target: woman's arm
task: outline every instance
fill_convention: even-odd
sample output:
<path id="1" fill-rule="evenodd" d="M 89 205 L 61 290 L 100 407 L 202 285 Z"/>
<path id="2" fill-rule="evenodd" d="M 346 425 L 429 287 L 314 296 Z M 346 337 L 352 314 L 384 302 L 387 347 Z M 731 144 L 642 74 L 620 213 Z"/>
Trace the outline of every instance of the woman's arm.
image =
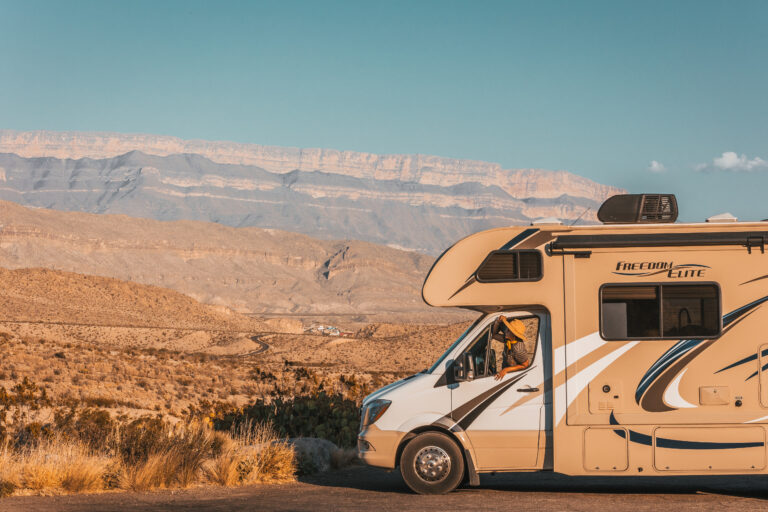
<path id="1" fill-rule="evenodd" d="M 509 367 L 503 368 L 500 372 L 495 375 L 495 380 L 499 380 L 503 378 L 507 373 L 513 372 L 520 371 L 529 367 L 530 365 L 530 360 L 526 360 L 524 363 Z"/>

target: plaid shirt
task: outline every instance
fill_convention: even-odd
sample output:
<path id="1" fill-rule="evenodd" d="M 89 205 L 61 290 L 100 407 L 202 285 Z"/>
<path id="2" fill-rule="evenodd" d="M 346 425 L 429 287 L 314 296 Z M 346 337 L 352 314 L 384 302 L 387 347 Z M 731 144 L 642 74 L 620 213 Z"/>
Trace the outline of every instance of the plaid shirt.
<path id="1" fill-rule="evenodd" d="M 507 349 L 506 343 L 504 350 L 504 359 L 503 366 L 504 368 L 526 363 L 525 362 L 529 359 L 525 344 L 523 341 L 518 341 L 517 343 L 513 343 L 511 349 Z"/>

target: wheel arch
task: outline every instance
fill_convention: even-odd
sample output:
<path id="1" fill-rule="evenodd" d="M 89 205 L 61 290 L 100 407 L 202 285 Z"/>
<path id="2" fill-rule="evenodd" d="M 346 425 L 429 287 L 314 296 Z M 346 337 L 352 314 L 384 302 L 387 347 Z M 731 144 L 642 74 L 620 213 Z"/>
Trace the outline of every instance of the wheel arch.
<path id="1" fill-rule="evenodd" d="M 467 465 L 467 458 L 470 448 L 469 446 L 465 446 L 461 439 L 452 431 L 448 428 L 438 425 L 425 425 L 415 428 L 403 436 L 395 454 L 395 462 L 399 467 L 400 463 L 400 459 L 407 444 L 411 442 L 417 436 L 426 432 L 437 432 L 441 434 L 446 434 L 458 447 L 464 457 L 464 465 Z"/>
<path id="2" fill-rule="evenodd" d="M 408 432 L 400 441 L 396 452 L 395 459 L 396 467 L 400 467 L 400 460 L 403 452 L 408 443 L 423 433 L 434 432 L 444 434 L 455 443 L 462 455 L 465 473 L 464 478 L 468 478 L 470 485 L 475 486 L 479 485 L 479 478 L 477 472 L 473 454 L 470 446 L 466 443 L 450 429 L 442 425 L 436 424 L 430 424 L 417 427 Z"/>

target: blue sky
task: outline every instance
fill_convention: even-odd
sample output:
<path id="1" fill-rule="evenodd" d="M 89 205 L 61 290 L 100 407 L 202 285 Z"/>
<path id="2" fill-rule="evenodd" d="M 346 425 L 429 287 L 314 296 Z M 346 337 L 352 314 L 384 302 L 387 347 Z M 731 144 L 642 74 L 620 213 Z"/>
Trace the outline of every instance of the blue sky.
<path id="1" fill-rule="evenodd" d="M 383 153 L 420 153 L 500 162 L 504 167 L 562 169 L 638 192 L 675 192 L 685 221 L 728 210 L 744 219 L 768 218 L 764 196 L 768 186 L 768 2 L 643 1 L 631 2 L 425 2 L 190 2 L 49 2 L 0 0 L 0 128 L 137 132 L 290 146 L 323 147 Z"/>

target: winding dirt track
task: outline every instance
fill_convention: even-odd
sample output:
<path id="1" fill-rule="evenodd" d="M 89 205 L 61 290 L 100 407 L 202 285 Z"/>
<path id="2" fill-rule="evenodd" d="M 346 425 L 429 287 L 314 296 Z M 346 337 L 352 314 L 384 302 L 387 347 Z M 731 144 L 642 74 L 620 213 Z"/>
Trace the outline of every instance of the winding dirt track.
<path id="1" fill-rule="evenodd" d="M 405 486 L 397 472 L 390 473 L 372 468 L 354 467 L 340 471 L 304 478 L 295 484 L 253 486 L 234 489 L 206 488 L 148 493 L 112 493 L 93 495 L 47 497 L 15 497 L 0 500 L 0 510 L 5 512 L 20 511 L 64 512 L 83 511 L 276 511 L 330 510 L 337 511 L 378 510 L 404 512 L 409 511 L 484 510 L 503 511 L 572 510 L 590 512 L 602 510 L 618 511 L 723 511 L 768 510 L 768 477 L 707 477 L 631 478 L 568 477 L 549 473 L 528 473 L 491 476 L 483 474 L 480 488 L 464 488 L 445 496 L 420 496 L 412 494 Z"/>
<path id="2" fill-rule="evenodd" d="M 247 356 L 259 354 L 265 352 L 269 349 L 269 345 L 261 340 L 262 335 L 254 335 L 249 339 L 262 346 L 258 349 L 241 355 L 242 356 Z"/>

